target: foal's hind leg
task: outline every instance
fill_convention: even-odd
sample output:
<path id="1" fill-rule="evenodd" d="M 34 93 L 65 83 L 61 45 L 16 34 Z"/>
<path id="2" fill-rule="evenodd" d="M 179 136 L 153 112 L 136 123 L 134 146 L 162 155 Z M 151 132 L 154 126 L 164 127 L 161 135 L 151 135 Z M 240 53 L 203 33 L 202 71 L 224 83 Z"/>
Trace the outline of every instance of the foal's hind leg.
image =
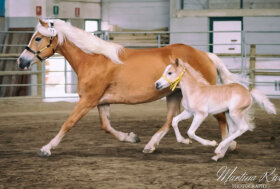
<path id="1" fill-rule="evenodd" d="M 249 125 L 248 124 L 244 119 L 244 118 L 241 114 L 237 113 L 238 114 L 230 114 L 232 121 L 236 127 L 236 129 L 231 133 L 230 134 L 225 140 L 223 140 L 215 150 L 215 153 L 218 155 L 222 153 L 223 153 L 223 149 L 224 149 L 228 146 L 229 146 L 231 141 L 232 141 L 243 134 L 244 133 L 249 129 Z"/>
<path id="2" fill-rule="evenodd" d="M 179 114 L 180 112 L 180 105 L 182 97 L 182 96 L 181 92 L 176 92 L 178 93 L 175 93 L 166 97 L 167 107 L 167 119 L 163 126 L 154 134 L 148 143 L 145 147 L 143 151 L 143 153 L 152 153 L 155 149 L 156 145 L 158 145 L 160 141 L 167 133 L 170 130 L 173 117 Z"/>
<path id="3" fill-rule="evenodd" d="M 178 123 L 183 120 L 190 119 L 188 118 L 192 117 L 192 114 L 188 112 L 185 109 L 182 113 L 173 118 L 172 125 L 173 129 L 174 129 L 177 141 L 177 142 L 186 144 L 190 144 L 191 142 L 191 140 L 189 139 L 185 139 L 181 134 L 178 128 Z"/>
<path id="4" fill-rule="evenodd" d="M 222 140 L 224 140 L 228 135 L 227 119 L 226 118 L 225 113 L 220 113 L 213 116 L 218 120 L 218 121 L 220 129 Z M 232 141 L 230 145 L 229 149 L 232 151 L 236 150 L 237 144 L 237 142 L 236 141 Z"/>
<path id="5" fill-rule="evenodd" d="M 237 126 L 229 115 L 229 113 L 226 113 L 226 115 L 228 126 L 228 132 L 229 130 L 228 136 L 231 136 L 236 130 L 238 126 Z M 212 157 L 213 160 L 216 161 L 221 158 L 223 158 L 225 154 L 228 149 L 232 144 L 233 141 L 230 142 L 225 145 L 225 147 L 221 148 L 221 149 L 220 153 L 215 155 L 215 156 Z"/>
<path id="6" fill-rule="evenodd" d="M 132 132 L 130 133 L 126 133 L 118 131 L 111 127 L 110 120 L 109 121 L 110 111 L 110 105 L 108 104 L 104 105 L 98 105 L 99 114 L 102 128 L 107 132 L 113 134 L 118 140 L 122 141 L 129 142 L 133 143 L 140 142 L 140 140 L 138 136 Z"/>

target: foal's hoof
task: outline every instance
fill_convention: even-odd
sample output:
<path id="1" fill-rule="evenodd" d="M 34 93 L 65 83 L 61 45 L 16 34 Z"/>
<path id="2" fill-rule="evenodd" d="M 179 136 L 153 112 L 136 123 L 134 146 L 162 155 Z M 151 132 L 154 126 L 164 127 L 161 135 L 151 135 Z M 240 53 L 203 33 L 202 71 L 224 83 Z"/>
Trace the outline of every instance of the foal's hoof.
<path id="1" fill-rule="evenodd" d="M 154 152 L 155 150 L 155 148 L 148 148 L 150 149 L 145 149 L 144 148 L 143 153 L 148 154 L 150 154 Z"/>
<path id="2" fill-rule="evenodd" d="M 46 157 L 51 156 L 51 152 L 48 150 L 44 150 L 43 148 L 41 149 L 36 153 L 41 157 Z"/>
<path id="3" fill-rule="evenodd" d="M 192 140 L 188 139 L 183 139 L 177 142 L 185 144 L 191 144 L 192 142 Z"/>
<path id="4" fill-rule="evenodd" d="M 212 147 L 218 146 L 218 143 L 214 140 L 212 140 L 209 144 L 210 146 L 214 146 Z"/>
<path id="5" fill-rule="evenodd" d="M 217 162 L 219 158 L 219 157 L 220 156 L 216 155 L 211 158 L 211 159 Z"/>

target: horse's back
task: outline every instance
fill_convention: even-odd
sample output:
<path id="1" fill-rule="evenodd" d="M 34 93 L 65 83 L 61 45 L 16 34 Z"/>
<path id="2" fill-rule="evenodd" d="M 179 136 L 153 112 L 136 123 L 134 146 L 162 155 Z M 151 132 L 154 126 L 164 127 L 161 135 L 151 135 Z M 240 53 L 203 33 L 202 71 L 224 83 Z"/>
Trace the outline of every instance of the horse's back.
<path id="1" fill-rule="evenodd" d="M 115 65 L 115 69 L 110 86 L 105 93 L 105 102 L 112 103 L 139 103 L 156 100 L 170 93 L 168 89 L 161 91 L 157 91 L 154 86 L 155 81 L 160 78 L 166 66 L 170 64 L 170 57 L 179 58 L 189 63 L 195 69 L 202 73 L 206 80 L 213 84 L 216 84 L 216 69 L 214 65 L 208 57 L 206 53 L 189 46 L 182 44 L 174 44 L 162 48 L 144 49 L 124 49 L 120 57 L 124 64 L 120 65 Z M 118 97 L 114 97 L 114 100 L 109 100 L 112 98 L 111 94 L 117 94 Z"/>

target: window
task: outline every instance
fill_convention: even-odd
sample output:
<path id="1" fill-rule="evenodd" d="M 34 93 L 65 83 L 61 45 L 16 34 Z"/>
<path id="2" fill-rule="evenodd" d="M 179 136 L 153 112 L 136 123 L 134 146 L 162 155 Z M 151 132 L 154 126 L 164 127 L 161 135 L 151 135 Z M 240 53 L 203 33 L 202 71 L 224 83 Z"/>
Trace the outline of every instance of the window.
<path id="1" fill-rule="evenodd" d="M 95 20 L 85 20 L 85 31 L 90 32 L 94 32 L 99 30 L 99 21 Z"/>

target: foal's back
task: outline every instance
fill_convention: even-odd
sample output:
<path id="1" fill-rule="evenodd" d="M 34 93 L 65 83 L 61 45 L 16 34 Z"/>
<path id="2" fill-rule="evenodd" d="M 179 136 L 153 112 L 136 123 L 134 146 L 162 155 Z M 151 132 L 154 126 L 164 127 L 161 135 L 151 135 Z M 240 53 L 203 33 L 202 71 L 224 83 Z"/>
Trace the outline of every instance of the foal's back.
<path id="1" fill-rule="evenodd" d="M 203 103 L 207 104 L 208 106 L 209 113 L 213 113 L 222 112 L 227 110 L 240 109 L 245 109 L 251 105 L 252 100 L 251 96 L 250 91 L 243 86 L 237 83 L 230 83 L 232 84 L 220 85 L 202 85 L 200 88 L 200 93 L 203 94 L 203 98 L 200 98 L 200 102 Z"/>

